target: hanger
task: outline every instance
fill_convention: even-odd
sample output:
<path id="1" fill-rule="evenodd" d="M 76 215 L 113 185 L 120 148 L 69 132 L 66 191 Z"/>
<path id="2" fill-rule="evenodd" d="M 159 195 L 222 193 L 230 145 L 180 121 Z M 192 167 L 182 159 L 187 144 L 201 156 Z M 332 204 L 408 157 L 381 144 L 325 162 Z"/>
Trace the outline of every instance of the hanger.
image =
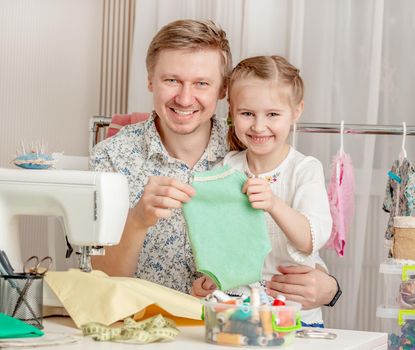
<path id="1" fill-rule="evenodd" d="M 342 120 L 340 124 L 340 148 L 339 153 L 340 157 L 344 155 L 344 120 Z M 341 176 L 340 163 L 340 159 L 338 159 L 336 165 L 336 181 L 338 185 L 341 185 L 341 181 L 340 174 Z"/>
<path id="2" fill-rule="evenodd" d="M 292 137 L 292 146 L 295 150 L 296 148 L 296 133 L 297 127 L 296 123 L 293 124 Z"/>
<path id="3" fill-rule="evenodd" d="M 406 138 L 407 129 L 406 128 L 406 122 L 402 122 L 403 130 L 403 135 L 401 149 L 399 153 L 398 164 L 398 169 L 396 170 L 396 174 L 389 172 L 388 175 L 396 181 L 397 181 L 396 198 L 397 198 L 395 208 L 395 215 L 399 215 L 399 205 L 400 201 L 399 199 L 401 188 L 400 189 L 402 179 L 401 176 L 401 172 L 400 168 L 404 160 L 407 156 L 407 153 L 405 148 Z"/>
<path id="4" fill-rule="evenodd" d="M 343 155 L 344 153 L 344 120 L 341 120 L 340 129 L 340 155 Z"/>
<path id="5" fill-rule="evenodd" d="M 399 163 L 401 164 L 406 157 L 407 159 L 407 153 L 405 148 L 406 138 L 407 131 L 406 126 L 406 122 L 404 122 L 402 123 L 403 127 L 403 135 L 401 149 L 399 153 Z"/>

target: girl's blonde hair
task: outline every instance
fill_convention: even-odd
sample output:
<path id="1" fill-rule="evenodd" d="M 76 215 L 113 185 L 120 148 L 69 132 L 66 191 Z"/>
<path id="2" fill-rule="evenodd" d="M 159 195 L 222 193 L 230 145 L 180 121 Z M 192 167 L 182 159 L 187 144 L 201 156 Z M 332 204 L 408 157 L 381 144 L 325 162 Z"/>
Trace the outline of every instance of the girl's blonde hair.
<path id="1" fill-rule="evenodd" d="M 226 37 L 226 33 L 213 22 L 209 20 L 196 20 L 187 19 L 174 21 L 162 27 L 152 40 L 147 51 L 146 62 L 147 71 L 150 76 L 153 72 L 159 52 L 166 49 L 188 49 L 192 50 L 209 49 L 217 50 L 221 53 L 222 61 L 222 72 L 223 82 L 226 88 L 227 80 L 232 68 L 232 58 L 229 43 Z"/>
<path id="2" fill-rule="evenodd" d="M 287 96 L 289 105 L 293 108 L 297 106 L 303 101 L 304 93 L 304 84 L 302 79 L 299 74 L 299 70 L 288 62 L 285 58 L 275 55 L 270 56 L 258 56 L 245 59 L 240 62 L 233 70 L 230 75 L 228 87 L 228 102 L 231 104 L 232 89 L 238 80 L 250 78 L 257 78 L 277 82 L 279 86 L 288 88 Z M 230 149 L 240 151 L 246 149 L 246 146 L 237 138 L 230 110 L 231 106 L 229 109 L 228 121 L 229 129 L 227 139 Z"/>

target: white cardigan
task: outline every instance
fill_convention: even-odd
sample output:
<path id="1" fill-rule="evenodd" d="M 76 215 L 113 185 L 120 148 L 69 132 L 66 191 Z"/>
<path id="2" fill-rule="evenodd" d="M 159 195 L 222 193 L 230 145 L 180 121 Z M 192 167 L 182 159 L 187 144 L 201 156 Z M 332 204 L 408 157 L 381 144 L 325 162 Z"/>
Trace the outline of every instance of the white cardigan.
<path id="1" fill-rule="evenodd" d="M 313 250 L 310 255 L 306 255 L 293 247 L 279 227 L 268 213 L 266 214 L 272 250 L 266 258 L 263 270 L 263 280 L 270 280 L 271 276 L 277 273 L 276 269 L 277 265 L 304 265 L 315 267 L 316 262 L 326 268 L 318 252 L 325 244 L 331 235 L 332 223 L 322 164 L 315 157 L 305 156 L 291 147 L 287 156 L 279 166 L 272 171 L 258 175 L 262 178 L 268 178 L 272 192 L 290 206 L 303 214 L 309 221 L 312 234 Z M 250 173 L 247 163 L 246 151 L 238 152 L 234 151 L 228 153 L 223 160 L 223 164 L 229 164 L 234 168 L 249 175 Z M 302 312 L 303 323 L 322 323 L 321 308 L 310 310 Z"/>

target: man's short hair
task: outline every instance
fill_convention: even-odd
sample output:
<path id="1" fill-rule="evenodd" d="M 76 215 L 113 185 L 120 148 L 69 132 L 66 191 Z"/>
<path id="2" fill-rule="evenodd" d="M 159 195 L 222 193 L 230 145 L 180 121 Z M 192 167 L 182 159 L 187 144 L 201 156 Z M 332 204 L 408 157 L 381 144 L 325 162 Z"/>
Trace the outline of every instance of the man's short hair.
<path id="1" fill-rule="evenodd" d="M 147 52 L 146 63 L 147 71 L 150 76 L 152 73 L 157 60 L 158 53 L 165 49 L 187 49 L 191 50 L 210 49 L 215 49 L 221 52 L 222 60 L 222 75 L 226 83 L 232 68 L 232 58 L 229 43 L 226 37 L 226 33 L 213 22 L 209 20 L 196 20 L 187 19 L 174 21 L 162 27 L 154 37 L 150 44 Z"/>

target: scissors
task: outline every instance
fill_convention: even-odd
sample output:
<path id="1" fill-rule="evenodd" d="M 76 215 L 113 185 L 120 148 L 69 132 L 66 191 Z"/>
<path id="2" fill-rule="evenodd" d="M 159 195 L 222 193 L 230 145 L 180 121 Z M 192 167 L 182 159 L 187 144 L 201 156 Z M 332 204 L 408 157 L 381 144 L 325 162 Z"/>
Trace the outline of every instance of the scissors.
<path id="1" fill-rule="evenodd" d="M 16 313 L 21 306 L 24 300 L 28 307 L 30 305 L 26 300 L 26 296 L 30 287 L 32 284 L 35 278 L 30 278 L 32 276 L 39 276 L 43 277 L 43 276 L 49 269 L 53 261 L 51 257 L 47 256 L 39 260 L 39 256 L 32 256 L 27 259 L 23 265 L 23 271 L 24 275 L 29 275 L 29 277 L 26 281 L 24 286 L 20 293 L 18 298 L 13 312 L 11 317 L 14 317 Z M 33 316 L 36 321 L 38 319 L 30 306 L 29 309 Z"/>
<path id="2" fill-rule="evenodd" d="M 40 261 L 38 256 L 32 256 L 27 259 L 23 265 L 23 272 L 24 274 L 35 275 L 44 275 L 49 269 L 53 261 L 51 257 L 49 256 L 44 257 Z"/>
<path id="3" fill-rule="evenodd" d="M 303 338 L 322 339 L 334 339 L 338 336 L 334 333 L 333 333 L 321 330 L 313 329 L 304 329 L 296 332 L 296 337 Z"/>

